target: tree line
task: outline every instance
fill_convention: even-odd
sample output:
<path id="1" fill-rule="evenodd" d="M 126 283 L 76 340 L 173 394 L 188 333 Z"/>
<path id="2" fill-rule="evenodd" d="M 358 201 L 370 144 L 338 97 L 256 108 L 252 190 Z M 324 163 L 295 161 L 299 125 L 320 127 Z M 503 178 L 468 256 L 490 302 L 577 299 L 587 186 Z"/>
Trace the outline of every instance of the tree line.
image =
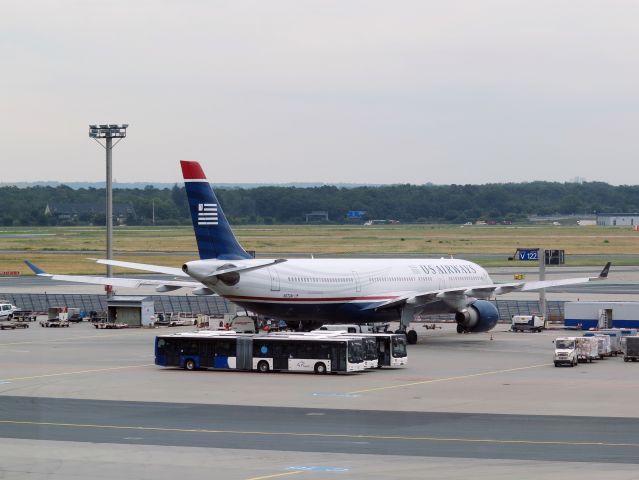
<path id="1" fill-rule="evenodd" d="M 231 224 L 297 224 L 306 222 L 306 214 L 315 211 L 327 211 L 330 224 L 361 223 L 368 219 L 391 219 L 406 223 L 457 223 L 474 222 L 478 220 L 520 222 L 532 215 L 615 213 L 633 213 L 639 211 L 639 186 L 614 186 L 600 182 L 572 183 L 541 182 L 474 185 L 409 185 L 365 186 L 350 188 L 327 186 L 307 188 L 268 186 L 253 188 L 216 189 L 216 193 Z M 64 218 L 44 213 L 48 204 L 105 204 L 105 190 L 98 188 L 74 189 L 64 186 L 38 186 L 23 188 L 8 186 L 0 188 L 0 226 L 56 225 L 104 225 L 104 211 Z M 184 186 L 160 189 L 149 186 L 142 189 L 114 189 L 114 203 L 133 206 L 132 212 L 123 222 L 129 225 L 181 225 L 191 223 Z M 353 220 L 346 217 L 349 211 L 365 212 L 362 218 Z"/>

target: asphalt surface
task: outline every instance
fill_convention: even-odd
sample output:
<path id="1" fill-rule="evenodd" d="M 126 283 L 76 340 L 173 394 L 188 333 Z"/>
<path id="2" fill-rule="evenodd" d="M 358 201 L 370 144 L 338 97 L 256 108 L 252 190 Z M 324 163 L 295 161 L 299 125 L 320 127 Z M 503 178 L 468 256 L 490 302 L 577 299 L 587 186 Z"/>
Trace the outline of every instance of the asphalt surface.
<path id="1" fill-rule="evenodd" d="M 96 443 L 135 444 L 239 449 L 360 454 L 559 461 L 569 458 L 574 462 L 639 463 L 639 420 L 601 417 L 574 417 L 413 412 L 332 410 L 259 406 L 209 405 L 141 402 L 126 402 L 8 396 L 0 398 L 0 436 L 7 438 L 31 439 Z"/>

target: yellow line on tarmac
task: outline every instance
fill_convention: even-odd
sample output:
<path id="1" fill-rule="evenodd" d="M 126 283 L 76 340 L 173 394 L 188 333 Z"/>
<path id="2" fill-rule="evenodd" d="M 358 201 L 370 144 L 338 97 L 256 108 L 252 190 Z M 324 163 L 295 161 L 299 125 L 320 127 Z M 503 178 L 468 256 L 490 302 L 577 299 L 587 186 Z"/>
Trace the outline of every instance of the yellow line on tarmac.
<path id="1" fill-rule="evenodd" d="M 94 369 L 78 371 L 46 374 L 32 376 L 9 378 L 0 378 L 0 381 L 14 381 L 35 379 L 52 377 L 73 375 L 77 374 L 105 372 L 119 370 L 137 368 L 152 366 L 154 364 L 145 364 L 141 365 L 134 365 L 118 367 L 113 367 L 98 369 Z"/>
<path id="2" fill-rule="evenodd" d="M 256 477 L 252 477 L 245 480 L 263 480 L 267 479 L 280 477 L 298 474 L 300 473 L 304 473 L 304 471 L 298 470 L 299 471 L 294 471 L 283 473 L 264 476 Z"/>
<path id="3" fill-rule="evenodd" d="M 459 376 L 447 377 L 403 384 L 386 386 L 347 392 L 348 395 L 366 393 L 376 391 L 386 390 L 434 383 L 461 380 L 477 377 L 499 374 L 500 373 L 506 373 L 542 367 L 548 366 L 551 364 L 539 364 L 541 365 L 536 365 L 500 370 L 491 371 Z"/>
<path id="4" fill-rule="evenodd" d="M 332 438 L 359 440 L 407 441 L 471 443 L 496 444 L 541 445 L 570 446 L 622 447 L 639 448 L 639 443 L 578 442 L 560 441 L 514 440 L 504 440 L 485 438 L 478 439 L 417 436 L 385 435 L 359 434 L 329 434 L 319 433 L 244 431 L 204 429 L 187 429 L 164 427 L 125 426 L 112 425 L 84 424 L 4 420 L 0 420 L 0 424 L 61 427 L 66 428 L 80 428 L 126 430 L 133 430 L 137 432 L 146 431 L 181 433 L 221 434 L 260 436 L 303 437 Z"/>

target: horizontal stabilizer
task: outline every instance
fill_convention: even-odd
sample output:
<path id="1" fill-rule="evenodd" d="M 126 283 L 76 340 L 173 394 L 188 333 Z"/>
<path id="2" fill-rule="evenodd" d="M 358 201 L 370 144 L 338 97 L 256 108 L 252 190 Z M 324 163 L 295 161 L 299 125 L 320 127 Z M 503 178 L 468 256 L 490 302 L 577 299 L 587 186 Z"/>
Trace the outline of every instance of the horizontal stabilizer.
<path id="1" fill-rule="evenodd" d="M 42 269 L 37 266 L 31 262 L 27 260 L 24 260 L 24 262 L 36 275 L 41 276 L 45 276 L 49 277 L 52 275 L 47 273 Z"/>

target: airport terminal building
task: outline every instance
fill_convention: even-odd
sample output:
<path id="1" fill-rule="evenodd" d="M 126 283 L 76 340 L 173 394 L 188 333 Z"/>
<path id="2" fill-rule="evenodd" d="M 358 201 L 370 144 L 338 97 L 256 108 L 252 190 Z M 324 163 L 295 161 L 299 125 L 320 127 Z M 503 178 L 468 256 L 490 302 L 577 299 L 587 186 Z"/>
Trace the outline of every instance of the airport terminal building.
<path id="1" fill-rule="evenodd" d="M 631 227 L 639 225 L 639 213 L 607 213 L 603 214 L 597 214 L 597 225 L 602 226 L 629 226 Z"/>

